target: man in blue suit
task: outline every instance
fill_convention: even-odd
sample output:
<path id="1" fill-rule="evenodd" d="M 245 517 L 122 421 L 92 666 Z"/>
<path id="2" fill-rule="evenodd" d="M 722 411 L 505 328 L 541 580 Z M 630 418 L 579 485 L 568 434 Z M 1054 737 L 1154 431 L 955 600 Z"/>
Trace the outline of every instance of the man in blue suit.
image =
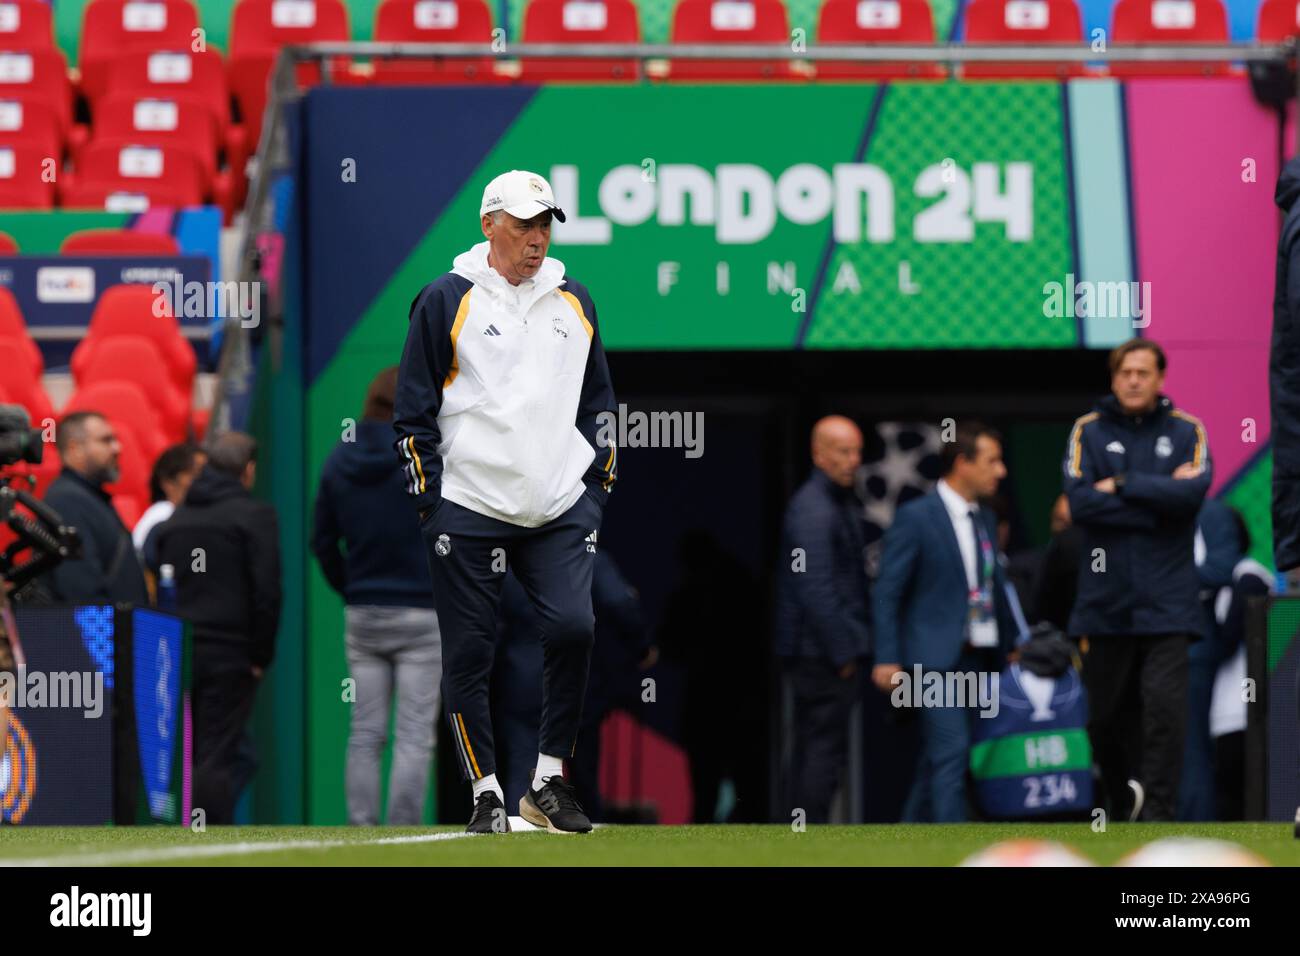
<path id="1" fill-rule="evenodd" d="M 892 694 L 897 684 L 915 679 L 917 665 L 928 683 L 930 673 L 1000 673 L 1019 631 L 1007 598 L 1006 579 L 997 555 L 995 518 L 978 500 L 991 496 L 1006 473 L 999 434 L 981 423 L 960 423 L 941 450 L 942 477 L 932 492 L 902 505 L 884 538 L 880 572 L 873 590 L 876 663 L 871 677 L 880 690 Z M 967 818 L 966 776 L 974 711 L 945 700 L 943 706 L 919 709 L 922 749 L 913 787 L 904 810 L 904 822 L 964 822 Z"/>

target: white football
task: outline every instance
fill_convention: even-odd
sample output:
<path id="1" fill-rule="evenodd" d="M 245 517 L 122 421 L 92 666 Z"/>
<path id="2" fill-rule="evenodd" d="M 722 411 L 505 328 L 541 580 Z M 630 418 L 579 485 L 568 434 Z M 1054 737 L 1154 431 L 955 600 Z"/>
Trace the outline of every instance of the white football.
<path id="1" fill-rule="evenodd" d="M 1057 842 L 1034 839 L 1015 839 L 994 844 L 972 855 L 961 863 L 961 867 L 1087 867 L 1095 864 L 1069 847 Z"/>
<path id="2" fill-rule="evenodd" d="M 1129 867 L 1270 867 L 1268 861 L 1239 845 L 1225 840 L 1189 837 L 1171 837 L 1152 842 L 1125 856 L 1115 865 Z"/>

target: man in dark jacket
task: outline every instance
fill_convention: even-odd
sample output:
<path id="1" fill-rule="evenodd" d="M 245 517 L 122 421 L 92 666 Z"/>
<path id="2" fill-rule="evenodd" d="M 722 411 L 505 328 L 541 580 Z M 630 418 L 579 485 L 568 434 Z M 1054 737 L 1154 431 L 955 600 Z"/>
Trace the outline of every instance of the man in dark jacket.
<path id="1" fill-rule="evenodd" d="M 776 598 L 775 652 L 782 660 L 794 694 L 795 734 L 792 768 L 791 809 L 803 808 L 808 823 L 828 822 L 832 797 L 847 761 L 848 719 L 861 685 L 859 664 L 869 651 L 869 605 L 861 511 L 852 489 L 854 475 L 860 464 L 863 440 L 858 426 L 843 416 L 830 416 L 817 421 L 812 433 L 813 472 L 791 499 L 784 519 Z"/>
<path id="2" fill-rule="evenodd" d="M 1158 821 L 1174 820 L 1183 751 L 1187 708 L 1188 640 L 1206 635 L 1193 544 L 1197 514 L 1212 481 L 1212 465 L 1205 430 L 1199 420 L 1179 410 L 1161 392 L 1167 362 L 1163 350 L 1150 339 L 1133 339 L 1115 348 L 1110 357 L 1113 392 L 1075 422 L 1068 441 L 1064 465 L 1064 486 L 1074 523 L 1083 530 L 1084 541 L 1077 600 L 1070 620 L 1069 633 L 1079 638 L 1090 705 L 1090 737 L 1113 814 Z"/>
<path id="3" fill-rule="evenodd" d="M 204 810 L 209 823 L 232 823 L 235 803 L 246 779 L 241 770 L 240 743 L 253 706 L 257 685 L 272 660 L 281 604 L 279 541 L 275 508 L 251 496 L 256 468 L 257 442 L 243 433 L 229 432 L 218 437 L 208 448 L 208 461 L 174 515 L 155 530 L 159 566 L 171 565 L 175 570 L 177 613 L 192 624 L 194 643 L 193 684 L 195 806 Z"/>
<path id="4" fill-rule="evenodd" d="M 1270 366 L 1270 388 L 1273 453 L 1273 480 L 1272 519 L 1275 563 L 1278 571 L 1287 571 L 1300 566 L 1300 202 L 1300 156 L 1286 163 L 1276 188 L 1275 201 L 1285 216 L 1278 244 Z"/>
<path id="5" fill-rule="evenodd" d="M 396 693 L 392 762 L 389 781 L 386 822 L 392 825 L 421 824 L 434 748 L 442 664 L 438 619 L 433 606 L 429 569 L 418 521 L 409 511 L 403 475 L 392 456 L 392 419 L 398 369 L 393 366 L 379 373 L 369 386 L 361 419 L 325 461 L 315 506 L 312 549 L 330 586 L 345 598 L 345 645 L 350 674 L 355 683 L 347 757 L 346 784 L 349 823 L 372 826 L 380 821 L 381 764 Z"/>
<path id="6" fill-rule="evenodd" d="M 120 446 L 111 424 L 99 413 L 85 411 L 68 414 L 57 427 L 56 444 L 64 469 L 46 491 L 44 501 L 57 511 L 65 523 L 76 528 L 81 538 L 82 557 L 60 563 L 47 577 L 47 585 L 56 601 L 78 604 L 109 604 L 126 601 L 145 606 L 150 602 L 143 574 L 137 559 L 129 531 L 121 521 L 104 486 L 118 479 L 118 457 Z"/>

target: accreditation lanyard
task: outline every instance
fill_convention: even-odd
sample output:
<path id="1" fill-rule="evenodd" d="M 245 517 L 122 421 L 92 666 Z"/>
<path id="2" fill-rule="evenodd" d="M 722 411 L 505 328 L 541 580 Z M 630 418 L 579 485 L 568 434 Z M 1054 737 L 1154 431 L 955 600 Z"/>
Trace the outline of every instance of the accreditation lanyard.
<path id="1" fill-rule="evenodd" d="M 977 518 L 972 514 L 971 518 L 979 548 L 977 559 L 983 571 L 978 587 L 969 590 L 968 601 L 967 640 L 975 647 L 996 647 L 998 642 L 997 626 L 994 614 L 993 589 L 995 553 L 992 544 Z"/>

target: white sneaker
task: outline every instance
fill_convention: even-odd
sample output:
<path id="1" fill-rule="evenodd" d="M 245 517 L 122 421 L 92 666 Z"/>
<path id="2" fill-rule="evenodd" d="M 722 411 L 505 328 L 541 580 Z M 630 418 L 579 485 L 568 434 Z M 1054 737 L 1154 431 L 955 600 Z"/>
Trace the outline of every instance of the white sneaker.
<path id="1" fill-rule="evenodd" d="M 1128 820 L 1130 822 L 1136 822 L 1139 818 L 1144 805 L 1145 795 L 1144 789 L 1141 783 L 1135 779 L 1129 779 L 1128 785 L 1133 794 L 1133 803 Z"/>

